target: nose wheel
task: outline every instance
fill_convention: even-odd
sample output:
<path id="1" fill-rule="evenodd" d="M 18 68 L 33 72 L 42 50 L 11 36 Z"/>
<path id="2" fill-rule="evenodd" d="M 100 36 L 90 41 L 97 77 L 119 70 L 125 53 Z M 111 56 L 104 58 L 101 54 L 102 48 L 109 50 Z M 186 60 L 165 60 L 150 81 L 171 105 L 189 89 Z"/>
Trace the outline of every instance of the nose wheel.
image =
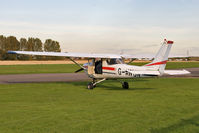
<path id="1" fill-rule="evenodd" d="M 123 81 L 122 86 L 124 89 L 129 89 L 129 85 L 128 82 L 124 82 Z"/>

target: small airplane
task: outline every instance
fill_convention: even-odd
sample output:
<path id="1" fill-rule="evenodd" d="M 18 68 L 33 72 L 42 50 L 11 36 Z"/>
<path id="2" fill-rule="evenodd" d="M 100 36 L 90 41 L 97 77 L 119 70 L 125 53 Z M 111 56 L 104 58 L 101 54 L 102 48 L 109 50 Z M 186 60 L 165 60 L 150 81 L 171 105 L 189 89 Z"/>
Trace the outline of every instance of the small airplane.
<path id="1" fill-rule="evenodd" d="M 88 89 L 92 89 L 96 87 L 97 84 L 106 80 L 115 79 L 129 79 L 133 78 L 150 77 L 154 77 L 161 76 L 164 74 L 173 75 L 190 74 L 190 72 L 185 70 L 165 70 L 166 65 L 172 45 L 175 42 L 171 41 L 168 41 L 165 39 L 161 47 L 151 63 L 141 66 L 129 65 L 124 63 L 124 59 L 129 59 L 136 58 L 136 55 L 132 56 L 127 55 L 107 54 L 95 54 L 77 53 L 73 53 L 51 52 L 45 52 L 23 51 L 8 51 L 9 54 L 20 54 L 29 55 L 50 56 L 56 56 L 67 57 L 77 65 L 81 67 L 80 69 L 75 72 L 78 72 L 84 70 L 87 75 L 92 79 L 92 82 L 88 83 Z M 88 63 L 82 65 L 77 63 L 74 59 L 75 58 L 86 58 L 88 59 Z M 129 86 L 128 82 L 123 82 L 122 80 L 122 86 L 125 90 L 129 88 Z"/>

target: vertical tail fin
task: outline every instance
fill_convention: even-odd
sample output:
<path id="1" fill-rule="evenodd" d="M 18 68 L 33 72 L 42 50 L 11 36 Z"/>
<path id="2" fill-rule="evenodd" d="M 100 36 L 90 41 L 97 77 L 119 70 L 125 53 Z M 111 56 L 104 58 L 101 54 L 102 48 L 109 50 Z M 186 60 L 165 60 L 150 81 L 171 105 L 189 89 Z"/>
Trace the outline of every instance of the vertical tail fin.
<path id="1" fill-rule="evenodd" d="M 148 67 L 153 68 L 159 71 L 161 75 L 162 74 L 163 74 L 165 69 L 168 58 L 171 48 L 171 47 L 174 42 L 172 41 L 168 41 L 165 39 L 161 47 L 155 57 L 153 61 L 150 63 L 144 66 Z"/>

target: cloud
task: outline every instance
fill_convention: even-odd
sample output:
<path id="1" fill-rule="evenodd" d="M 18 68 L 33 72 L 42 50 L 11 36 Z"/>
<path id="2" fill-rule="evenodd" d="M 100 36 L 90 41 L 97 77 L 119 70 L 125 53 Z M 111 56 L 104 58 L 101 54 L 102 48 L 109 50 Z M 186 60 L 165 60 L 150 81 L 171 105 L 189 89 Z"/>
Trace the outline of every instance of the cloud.
<path id="1" fill-rule="evenodd" d="M 199 56 L 199 46 L 197 47 L 192 47 L 188 49 L 190 57 L 191 55 L 194 56 Z"/>
<path id="2" fill-rule="evenodd" d="M 94 52 L 119 53 L 122 49 L 128 53 L 152 53 L 156 52 L 159 48 L 160 44 L 165 37 L 169 39 L 174 40 L 175 44 L 172 51 L 175 53 L 182 52 L 184 48 L 188 49 L 188 48 L 192 49 L 193 53 L 197 53 L 196 47 L 198 46 L 197 42 L 199 42 L 198 33 L 199 33 L 198 29 L 188 27 L 180 28 L 169 28 L 154 26 L 129 26 L 125 27 L 125 26 L 116 27 L 112 26 L 96 25 L 80 25 L 54 24 L 36 23 L 20 21 L 0 21 L 0 29 L 2 34 L 18 36 L 19 38 L 24 37 L 40 37 L 43 41 L 48 38 L 54 39 L 60 42 L 63 51 L 82 52 Z"/>
<path id="3" fill-rule="evenodd" d="M 155 47 L 160 45 L 158 44 L 152 44 L 148 45 L 143 45 L 146 47 Z"/>

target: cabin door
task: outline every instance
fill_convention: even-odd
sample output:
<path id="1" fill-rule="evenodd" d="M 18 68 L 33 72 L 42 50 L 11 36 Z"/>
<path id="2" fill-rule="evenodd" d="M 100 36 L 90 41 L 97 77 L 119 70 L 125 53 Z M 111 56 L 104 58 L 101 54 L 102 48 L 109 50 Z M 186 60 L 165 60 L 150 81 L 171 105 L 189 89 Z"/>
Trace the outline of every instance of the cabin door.
<path id="1" fill-rule="evenodd" d="M 102 74 L 102 60 L 99 60 L 95 62 L 95 74 Z"/>

